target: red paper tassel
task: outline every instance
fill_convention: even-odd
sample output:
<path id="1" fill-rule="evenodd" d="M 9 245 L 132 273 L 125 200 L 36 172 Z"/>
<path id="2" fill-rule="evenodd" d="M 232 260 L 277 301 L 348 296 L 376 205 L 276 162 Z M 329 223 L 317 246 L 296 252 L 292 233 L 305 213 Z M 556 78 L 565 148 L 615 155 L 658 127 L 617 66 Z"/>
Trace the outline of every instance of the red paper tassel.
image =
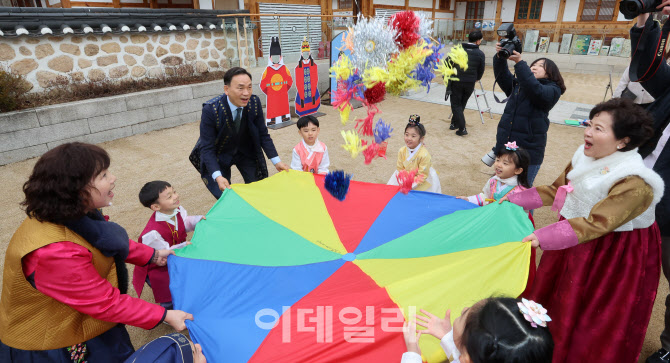
<path id="1" fill-rule="evenodd" d="M 405 194 L 408 194 L 412 189 L 413 184 L 415 183 L 419 184 L 423 182 L 423 175 L 418 174 L 418 167 L 417 169 L 410 171 L 405 170 L 399 171 L 396 176 L 398 183 L 400 187 L 400 191 Z"/>
<path id="2" fill-rule="evenodd" d="M 373 105 L 380 102 L 384 100 L 386 94 L 385 83 L 383 82 L 378 82 L 372 87 L 365 90 L 364 95 L 366 100 L 369 104 Z"/>
<path id="3" fill-rule="evenodd" d="M 365 164 L 367 165 L 371 163 L 374 158 L 378 156 L 378 151 L 379 145 L 377 144 L 374 141 L 362 152 L 365 158 Z M 362 140 L 362 144 L 365 145 L 368 143 L 364 140 Z"/>
<path id="4" fill-rule="evenodd" d="M 385 141 L 380 144 L 376 144 L 378 145 L 377 152 L 377 156 L 379 157 L 384 157 L 382 158 L 386 159 L 386 154 L 388 142 L 386 141 Z"/>
<path id="5" fill-rule="evenodd" d="M 389 21 L 389 25 L 397 30 L 398 34 L 396 38 L 396 42 L 401 50 L 405 49 L 415 44 L 420 38 L 418 31 L 420 20 L 413 11 L 405 11 L 394 14 Z"/>
<path id="6" fill-rule="evenodd" d="M 373 127 L 373 120 L 375 115 L 380 112 L 378 108 L 374 105 L 366 104 L 367 110 L 367 116 L 362 119 L 357 119 L 355 128 L 357 128 L 360 135 L 369 136 L 374 136 Z"/>

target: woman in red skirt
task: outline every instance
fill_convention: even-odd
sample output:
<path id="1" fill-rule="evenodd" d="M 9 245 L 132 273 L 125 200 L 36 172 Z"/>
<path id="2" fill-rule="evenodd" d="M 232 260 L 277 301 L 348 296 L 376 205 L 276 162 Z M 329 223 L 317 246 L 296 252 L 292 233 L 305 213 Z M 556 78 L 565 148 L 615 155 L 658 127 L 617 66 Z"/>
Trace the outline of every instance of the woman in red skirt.
<path id="1" fill-rule="evenodd" d="M 660 235 L 654 216 L 655 207 L 663 194 L 664 182 L 655 172 L 645 166 L 636 148 L 653 134 L 652 121 L 648 114 L 628 100 L 614 99 L 597 105 L 590 113 L 590 123 L 584 131 L 584 143 L 575 153 L 570 164 L 552 185 L 536 187 L 508 197 L 509 201 L 528 209 L 550 206 L 560 214 L 558 222 L 537 230 L 523 240 L 544 250 L 531 290 L 527 297 L 545 306 L 554 321 L 549 325 L 555 344 L 553 362 L 637 362 L 641 350 L 656 294 L 660 273 Z"/>

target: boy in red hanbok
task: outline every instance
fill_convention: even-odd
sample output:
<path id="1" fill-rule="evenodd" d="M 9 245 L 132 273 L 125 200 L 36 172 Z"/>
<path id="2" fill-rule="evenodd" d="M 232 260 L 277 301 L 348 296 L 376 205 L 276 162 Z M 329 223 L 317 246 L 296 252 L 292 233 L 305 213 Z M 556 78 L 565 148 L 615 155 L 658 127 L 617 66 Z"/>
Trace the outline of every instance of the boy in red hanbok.
<path id="1" fill-rule="evenodd" d="M 201 215 L 188 216 L 186 210 L 180 206 L 179 195 L 169 183 L 164 181 L 152 181 L 144 185 L 139 194 L 140 202 L 146 207 L 154 211 L 138 241 L 153 248 L 168 249 L 182 248 L 190 242 L 186 242 L 187 233 L 193 231 L 197 223 L 205 217 Z M 172 309 L 172 300 L 169 288 L 169 278 L 167 266 L 147 265 L 149 266 L 136 266 L 133 275 L 133 284 L 138 296 L 140 297 L 146 280 L 153 291 L 155 302 L 168 309 Z"/>

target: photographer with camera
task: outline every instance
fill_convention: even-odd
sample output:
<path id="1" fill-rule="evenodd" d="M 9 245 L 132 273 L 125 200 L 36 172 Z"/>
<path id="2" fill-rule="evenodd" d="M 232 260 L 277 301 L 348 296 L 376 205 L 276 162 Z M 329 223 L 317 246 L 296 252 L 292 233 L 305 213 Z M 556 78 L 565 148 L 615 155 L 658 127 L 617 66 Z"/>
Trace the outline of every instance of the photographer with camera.
<path id="1" fill-rule="evenodd" d="M 654 136 L 639 148 L 639 152 L 644 159 L 645 164 L 659 174 L 665 182 L 664 195 L 655 210 L 655 217 L 661 233 L 662 268 L 664 276 L 670 282 L 670 145 L 668 141 L 670 134 L 670 67 L 665 61 L 668 55 L 664 55 L 670 31 L 670 21 L 666 21 L 662 28 L 659 22 L 649 16 L 650 12 L 662 11 L 666 15 L 670 15 L 670 0 L 634 0 L 632 1 L 622 1 L 620 7 L 621 11 L 628 19 L 637 17 L 637 23 L 630 31 L 630 38 L 634 48 L 629 73 L 630 81 L 637 81 L 656 100 L 646 108 L 652 114 L 654 121 Z M 646 363 L 670 363 L 670 294 L 665 299 L 666 308 L 664 330 L 660 336 L 662 348 L 647 358 Z"/>
<path id="2" fill-rule="evenodd" d="M 566 89 L 563 79 L 558 68 L 554 62 L 546 58 L 540 58 L 536 60 L 529 66 L 522 58 L 521 54 L 522 48 L 512 24 L 502 24 L 498 31 L 499 35 L 505 37 L 496 46 L 496 54 L 493 59 L 494 74 L 496 81 L 507 96 L 507 104 L 498 126 L 496 138 L 496 147 L 481 160 L 490 166 L 486 157 L 490 154 L 494 155 L 510 141 L 516 141 L 520 147 L 528 151 L 531 158 L 528 174 L 528 183 L 532 185 L 542 163 L 546 146 L 549 123 L 548 115 Z M 507 64 L 507 59 L 514 62 L 515 77 L 510 71 Z M 492 164 L 495 157 L 489 157 Z"/>

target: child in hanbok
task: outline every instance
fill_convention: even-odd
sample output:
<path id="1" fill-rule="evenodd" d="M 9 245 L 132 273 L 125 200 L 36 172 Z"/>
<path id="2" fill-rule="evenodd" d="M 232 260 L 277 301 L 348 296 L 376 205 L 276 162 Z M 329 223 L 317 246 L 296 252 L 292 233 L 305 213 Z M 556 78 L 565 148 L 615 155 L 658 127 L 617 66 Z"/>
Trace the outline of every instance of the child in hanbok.
<path id="1" fill-rule="evenodd" d="M 489 179 L 483 189 L 482 193 L 472 196 L 459 198 L 481 206 L 483 206 L 509 195 L 528 189 L 530 187 L 527 180 L 530 157 L 526 151 L 517 146 L 516 142 L 509 142 L 503 146 L 506 148 L 500 150 L 496 157 L 494 164 L 495 175 Z"/>
<path id="2" fill-rule="evenodd" d="M 138 241 L 150 247 L 158 249 L 172 249 L 181 248 L 186 245 L 187 233 L 194 230 L 197 223 L 204 218 L 202 215 L 188 216 L 186 211 L 180 204 L 179 195 L 169 183 L 164 181 L 152 181 L 144 185 L 139 194 L 140 203 L 154 212 L 147 223 Z M 148 282 L 153 292 L 155 302 L 168 309 L 172 309 L 172 300 L 169 288 L 169 276 L 167 266 L 150 266 L 138 266 L 134 269 L 133 284 L 138 296 L 140 297 L 146 280 Z"/>
<path id="3" fill-rule="evenodd" d="M 423 336 L 431 335 L 439 340 L 440 344 L 451 363 L 552 363 L 553 340 L 547 325 L 552 320 L 541 305 L 525 299 L 519 300 L 506 297 L 491 297 L 477 302 L 470 307 L 465 308 L 451 325 L 449 309 L 443 319 L 422 309 L 421 314 L 409 318 L 403 330 L 407 351 L 402 357 L 401 363 L 418 363 L 422 362 L 418 340 Z M 426 329 L 417 331 L 417 324 Z"/>
<path id="4" fill-rule="evenodd" d="M 300 118 L 297 123 L 299 133 L 303 140 L 294 147 L 292 156 L 291 169 L 321 174 L 327 174 L 330 163 L 327 147 L 324 143 L 318 140 L 318 136 L 320 131 L 318 118 L 308 115 Z"/>
<path id="5" fill-rule="evenodd" d="M 403 170 L 410 172 L 416 170 L 420 180 L 412 185 L 413 190 L 437 193 L 441 193 L 441 185 L 437 174 L 432 167 L 431 156 L 423 143 L 426 132 L 424 125 L 420 123 L 420 119 L 419 115 L 411 115 L 408 123 L 405 129 L 404 137 L 405 145 L 398 151 L 397 169 L 388 181 L 387 185 L 399 185 L 397 178 L 398 173 Z"/>

